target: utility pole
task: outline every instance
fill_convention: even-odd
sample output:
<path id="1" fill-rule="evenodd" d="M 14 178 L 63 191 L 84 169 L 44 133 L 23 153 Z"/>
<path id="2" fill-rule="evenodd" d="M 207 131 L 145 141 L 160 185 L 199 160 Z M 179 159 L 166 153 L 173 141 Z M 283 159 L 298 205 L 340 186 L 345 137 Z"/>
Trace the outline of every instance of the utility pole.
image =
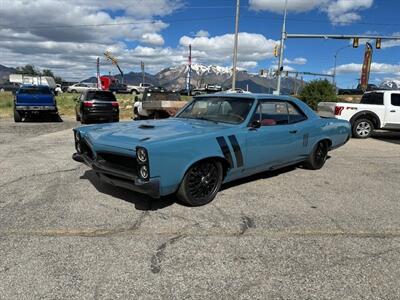
<path id="1" fill-rule="evenodd" d="M 336 75 L 337 61 L 337 57 L 340 51 L 347 48 L 351 47 L 351 45 L 346 45 L 346 46 L 339 48 L 336 52 L 334 56 L 334 62 L 333 79 L 333 83 L 336 88 Z"/>
<path id="2" fill-rule="evenodd" d="M 188 96 L 190 96 L 191 92 L 191 72 L 192 56 L 192 48 L 190 43 L 189 48 L 189 52 L 188 63 L 188 67 L 187 90 Z"/>
<path id="3" fill-rule="evenodd" d="M 289 0 L 285 0 L 284 15 L 283 23 L 282 28 L 280 44 L 280 51 L 278 67 L 278 71 L 277 76 L 278 74 L 277 85 L 277 94 L 280 95 L 281 87 L 281 73 L 283 69 L 283 65 L 284 45 L 284 41 L 286 37 L 286 27 L 287 7 L 287 1 Z"/>
<path id="4" fill-rule="evenodd" d="M 237 0 L 236 9 L 235 29 L 234 45 L 233 56 L 233 68 L 232 73 L 233 71 L 232 78 L 232 90 L 235 90 L 236 88 L 236 74 L 237 62 L 238 42 L 238 30 L 240 2 L 240 0 Z"/>
<path id="5" fill-rule="evenodd" d="M 141 61 L 141 65 L 142 77 L 142 84 L 146 83 L 145 82 L 145 66 L 143 61 Z"/>

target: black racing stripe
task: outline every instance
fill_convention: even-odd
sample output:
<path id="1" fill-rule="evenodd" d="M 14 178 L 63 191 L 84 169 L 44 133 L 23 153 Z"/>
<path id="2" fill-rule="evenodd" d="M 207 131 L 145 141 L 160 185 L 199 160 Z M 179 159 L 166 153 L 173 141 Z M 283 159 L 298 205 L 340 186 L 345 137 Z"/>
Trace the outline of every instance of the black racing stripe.
<path id="1" fill-rule="evenodd" d="M 235 155 L 237 163 L 237 167 L 239 167 L 243 166 L 243 157 L 240 146 L 235 136 L 233 135 L 232 135 L 228 137 L 232 145 Z"/>
<path id="2" fill-rule="evenodd" d="M 226 142 L 224 137 L 218 137 L 216 138 L 219 144 L 225 158 L 227 160 L 231 167 L 234 167 L 231 153 L 229 148 Z"/>

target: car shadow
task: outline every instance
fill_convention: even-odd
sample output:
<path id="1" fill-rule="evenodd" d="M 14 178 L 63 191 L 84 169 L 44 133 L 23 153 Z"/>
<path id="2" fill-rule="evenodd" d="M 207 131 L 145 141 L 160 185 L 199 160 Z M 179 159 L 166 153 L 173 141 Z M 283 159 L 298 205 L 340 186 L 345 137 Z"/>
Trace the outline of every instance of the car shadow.
<path id="1" fill-rule="evenodd" d="M 267 179 L 275 177 L 280 175 L 286 173 L 293 171 L 298 168 L 301 168 L 301 165 L 297 164 L 298 165 L 293 165 L 281 168 L 276 170 L 270 171 L 265 171 L 261 173 L 259 173 L 243 178 L 241 178 L 225 184 L 223 184 L 220 190 L 221 191 L 234 187 L 249 183 L 255 181 L 263 179 Z"/>
<path id="2" fill-rule="evenodd" d="M 60 123 L 58 122 L 63 122 L 63 120 L 60 115 L 56 114 L 58 115 L 42 115 L 27 117 L 23 119 L 23 122 L 26 123 L 38 123 L 53 122 Z"/>
<path id="3" fill-rule="evenodd" d="M 142 194 L 126 189 L 119 187 L 114 186 L 100 180 L 96 174 L 93 170 L 87 170 L 79 179 L 87 180 L 95 187 L 98 192 L 103 193 L 135 205 L 135 209 L 143 211 L 155 211 L 169 206 L 177 202 L 176 198 L 173 196 L 162 197 L 159 199 L 154 199 L 146 195 Z"/>
<path id="4" fill-rule="evenodd" d="M 93 170 L 87 170 L 79 179 L 87 180 L 95 187 L 98 192 L 103 193 L 135 205 L 135 209 L 143 211 L 154 211 L 168 207 L 176 203 L 183 206 L 189 207 L 188 205 L 180 201 L 174 194 L 155 199 L 143 194 L 138 193 L 121 187 L 114 186 L 100 180 Z M 230 188 L 242 185 L 253 181 L 275 177 L 285 173 L 293 171 L 298 168 L 302 168 L 301 164 L 296 164 L 272 171 L 267 171 L 236 180 L 222 185 L 220 192 Z"/>
<path id="5" fill-rule="evenodd" d="M 376 131 L 372 133 L 372 138 L 375 139 L 382 141 L 396 144 L 400 144 L 400 131 L 396 132 L 390 131 Z"/>

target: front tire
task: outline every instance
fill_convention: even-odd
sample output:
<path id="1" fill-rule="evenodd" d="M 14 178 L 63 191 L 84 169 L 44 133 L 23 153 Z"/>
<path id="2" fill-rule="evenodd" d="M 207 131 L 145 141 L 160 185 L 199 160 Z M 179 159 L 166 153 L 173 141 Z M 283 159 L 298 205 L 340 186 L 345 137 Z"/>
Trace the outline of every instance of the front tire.
<path id="1" fill-rule="evenodd" d="M 328 153 L 328 143 L 323 141 L 320 141 L 314 148 L 308 159 L 304 164 L 304 167 L 311 170 L 317 170 L 322 168 L 325 163 L 327 159 Z"/>
<path id="2" fill-rule="evenodd" d="M 17 110 L 14 109 L 14 120 L 17 124 L 17 122 L 21 122 L 22 120 L 22 118 L 20 114 Z"/>
<path id="3" fill-rule="evenodd" d="M 357 120 L 356 120 L 353 125 L 352 128 L 353 137 L 358 138 L 364 139 L 370 137 L 374 128 L 374 126 L 371 120 L 362 118 Z"/>
<path id="4" fill-rule="evenodd" d="M 191 206 L 199 206 L 207 204 L 213 200 L 221 187 L 223 176 L 223 171 L 222 164 L 217 161 L 205 160 L 207 161 L 200 161 L 189 168 L 184 177 L 177 193 L 178 198 L 183 202 Z"/>

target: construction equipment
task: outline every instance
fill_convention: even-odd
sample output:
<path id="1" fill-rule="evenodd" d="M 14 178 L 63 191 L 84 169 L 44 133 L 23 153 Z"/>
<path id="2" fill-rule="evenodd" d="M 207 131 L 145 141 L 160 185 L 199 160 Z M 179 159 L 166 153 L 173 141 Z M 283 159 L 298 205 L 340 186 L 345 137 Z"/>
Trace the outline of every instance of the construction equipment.
<path id="1" fill-rule="evenodd" d="M 104 51 L 104 56 L 109 60 L 111 61 L 113 65 L 115 65 L 118 69 L 121 75 L 121 83 L 124 84 L 124 74 L 119 65 L 118 66 L 118 62 L 117 58 L 112 55 L 111 52 L 107 51 L 105 53 Z"/>

